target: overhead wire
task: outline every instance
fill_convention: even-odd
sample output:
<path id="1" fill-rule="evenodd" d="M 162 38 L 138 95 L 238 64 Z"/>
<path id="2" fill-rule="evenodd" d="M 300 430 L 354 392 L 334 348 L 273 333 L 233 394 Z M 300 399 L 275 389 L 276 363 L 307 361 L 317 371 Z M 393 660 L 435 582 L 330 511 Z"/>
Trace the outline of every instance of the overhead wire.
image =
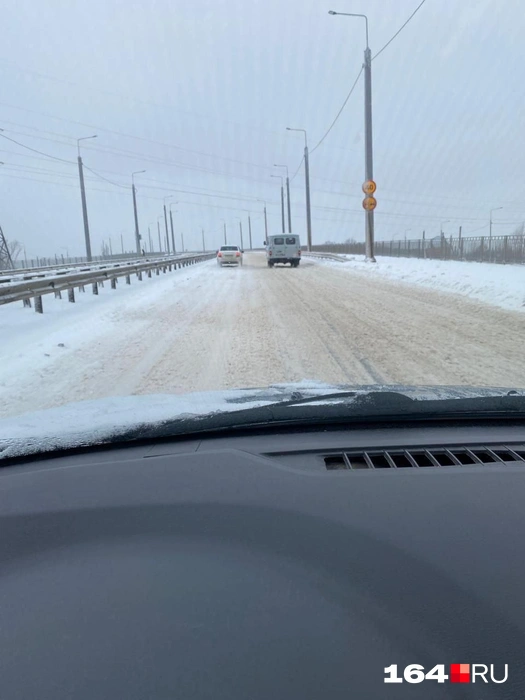
<path id="1" fill-rule="evenodd" d="M 399 29 L 383 47 L 373 56 L 371 60 L 373 60 L 379 56 L 392 42 L 407 25 L 427 0 L 422 0 L 413 12 Z"/>

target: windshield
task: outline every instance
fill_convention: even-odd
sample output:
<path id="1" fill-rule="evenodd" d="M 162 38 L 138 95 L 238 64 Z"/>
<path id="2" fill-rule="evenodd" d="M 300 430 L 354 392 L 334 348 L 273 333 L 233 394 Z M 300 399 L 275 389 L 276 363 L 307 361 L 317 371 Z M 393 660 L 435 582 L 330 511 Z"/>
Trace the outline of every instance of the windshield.
<path id="1" fill-rule="evenodd" d="M 40 434 L 76 425 L 74 409 L 58 424 L 49 411 L 85 402 L 94 407 L 93 429 L 119 421 L 119 415 L 148 420 L 224 409 L 220 396 L 274 387 L 268 396 L 364 387 L 445 387 L 522 389 L 525 385 L 525 143 L 522 118 L 525 60 L 523 7 L 517 0 L 443 1 L 269 0 L 257 3 L 238 0 L 76 1 L 5 0 L 2 9 L 0 156 L 0 418 Z"/>

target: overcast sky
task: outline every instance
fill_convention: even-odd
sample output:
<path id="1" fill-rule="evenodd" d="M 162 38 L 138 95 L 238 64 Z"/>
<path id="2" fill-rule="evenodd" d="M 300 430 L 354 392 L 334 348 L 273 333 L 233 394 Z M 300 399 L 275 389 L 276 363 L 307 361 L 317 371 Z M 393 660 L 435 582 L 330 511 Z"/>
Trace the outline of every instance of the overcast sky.
<path id="1" fill-rule="evenodd" d="M 292 177 L 302 160 L 303 134 L 286 132 L 286 126 L 306 128 L 312 150 L 334 119 L 362 65 L 365 36 L 362 19 L 328 16 L 328 9 L 369 14 L 371 54 L 378 52 L 419 4 L 419 0 L 39 0 L 3 0 L 2 9 L 0 125 L 3 135 L 41 154 L 0 137 L 0 223 L 8 239 L 19 239 L 26 247 L 27 255 L 85 254 L 76 154 L 76 138 L 97 134 L 97 139 L 81 143 L 85 171 L 93 253 L 100 253 L 102 241 L 111 238 L 114 252 L 119 252 L 122 233 L 126 251 L 134 247 L 131 172 L 147 170 L 136 178 L 141 232 L 147 242 L 149 225 L 155 241 L 164 198 L 170 194 L 179 248 L 183 232 L 186 248 L 200 247 L 202 227 L 209 247 L 220 245 L 224 218 L 231 242 L 239 243 L 239 217 L 243 222 L 245 248 L 248 244 L 248 215 L 250 211 L 254 246 L 264 241 L 263 199 L 267 201 L 270 232 L 280 231 L 280 186 L 273 163 L 287 164 Z M 373 64 L 374 175 L 377 183 L 376 238 L 436 236 L 443 220 L 446 234 L 488 234 L 489 208 L 504 207 L 494 213 L 494 235 L 510 233 L 525 219 L 525 43 L 525 15 L 520 0 L 429 0 Z M 345 109 L 323 144 L 310 155 L 313 243 L 365 237 L 361 187 L 364 177 L 363 81 L 362 75 Z M 304 171 L 301 166 L 291 184 L 292 228 L 305 237 Z"/>

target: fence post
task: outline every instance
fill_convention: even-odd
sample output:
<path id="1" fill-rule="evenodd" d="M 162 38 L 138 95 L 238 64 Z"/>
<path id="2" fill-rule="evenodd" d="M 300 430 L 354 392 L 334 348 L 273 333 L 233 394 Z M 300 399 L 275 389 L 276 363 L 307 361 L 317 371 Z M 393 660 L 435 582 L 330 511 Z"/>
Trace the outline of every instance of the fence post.
<path id="1" fill-rule="evenodd" d="M 480 262 L 483 262 L 484 260 L 484 236 L 481 236 L 480 255 Z"/>
<path id="2" fill-rule="evenodd" d="M 72 303 L 75 303 L 75 300 L 74 287 L 70 287 L 68 290 L 68 301 Z"/>
<path id="3" fill-rule="evenodd" d="M 399 240 L 398 245 L 398 257 L 400 257 L 401 253 L 401 240 Z"/>
<path id="4" fill-rule="evenodd" d="M 112 278 L 111 279 L 111 289 L 116 289 L 117 287 L 117 279 L 118 278 L 114 277 Z"/>
<path id="5" fill-rule="evenodd" d="M 42 314 L 43 313 L 43 309 L 42 296 L 38 295 L 39 296 L 35 296 L 35 312 Z"/>
<path id="6" fill-rule="evenodd" d="M 508 243 L 508 237 L 506 234 L 504 237 L 504 249 L 503 258 L 503 262 L 505 265 L 507 261 Z"/>
<path id="7" fill-rule="evenodd" d="M 426 245 L 425 236 L 425 232 L 423 229 L 422 236 L 422 243 L 423 255 L 423 259 L 426 259 Z"/>
<path id="8" fill-rule="evenodd" d="M 31 300 L 29 298 L 25 298 L 24 300 L 23 298 L 23 307 L 31 307 Z"/>
<path id="9" fill-rule="evenodd" d="M 126 284 L 130 285 L 131 283 L 131 281 L 130 274 L 127 274 L 126 277 Z"/>
<path id="10" fill-rule="evenodd" d="M 93 282 L 92 285 L 92 292 L 94 295 L 98 295 L 99 291 L 97 282 Z"/>

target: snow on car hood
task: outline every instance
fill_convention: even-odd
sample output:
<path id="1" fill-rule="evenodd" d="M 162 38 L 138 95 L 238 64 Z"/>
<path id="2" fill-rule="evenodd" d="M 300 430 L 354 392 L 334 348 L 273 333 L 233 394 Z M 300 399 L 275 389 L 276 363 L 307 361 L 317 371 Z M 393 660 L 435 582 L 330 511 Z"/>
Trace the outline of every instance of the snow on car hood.
<path id="1" fill-rule="evenodd" d="M 310 397 L 318 397 L 317 405 L 323 405 L 323 395 L 344 391 L 355 391 L 357 396 L 373 392 L 398 392 L 417 400 L 464 398 L 502 395 L 508 393 L 510 389 L 437 386 L 362 385 L 337 385 L 305 380 L 297 383 L 275 384 L 267 387 L 179 394 L 156 394 L 106 398 L 67 404 L 59 407 L 18 415 L 0 420 L 0 459 L 55 450 L 100 444 L 145 425 L 157 424 L 168 421 L 188 419 L 271 405 L 281 401 L 298 400 Z"/>

